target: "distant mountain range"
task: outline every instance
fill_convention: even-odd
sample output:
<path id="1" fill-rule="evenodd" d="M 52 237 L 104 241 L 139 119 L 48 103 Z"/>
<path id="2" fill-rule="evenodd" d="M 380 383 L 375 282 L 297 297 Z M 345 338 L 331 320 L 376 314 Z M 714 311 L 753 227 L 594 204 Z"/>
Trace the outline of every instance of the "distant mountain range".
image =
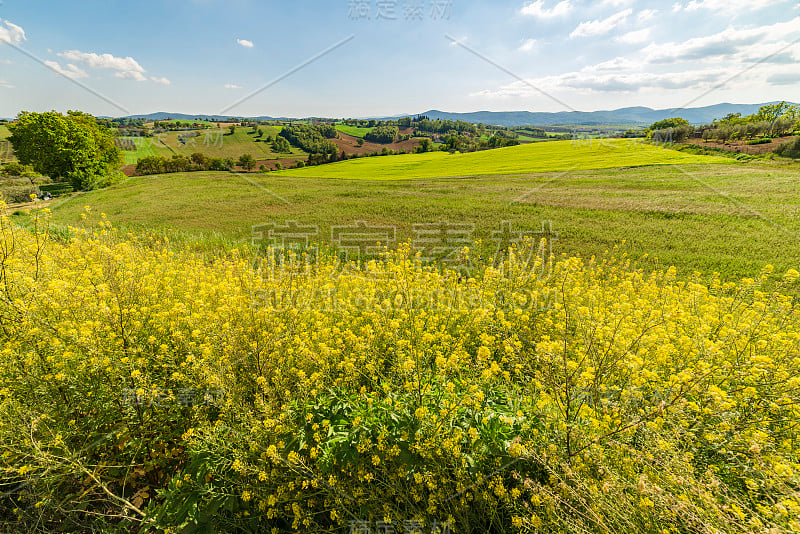
<path id="1" fill-rule="evenodd" d="M 496 112 L 483 111 L 468 113 L 451 113 L 433 110 L 421 114 L 433 119 L 454 120 L 503 126 L 548 125 L 648 125 L 670 117 L 681 117 L 693 124 L 709 123 L 730 113 L 740 113 L 744 116 L 756 113 L 762 105 L 776 103 L 774 102 L 759 104 L 736 104 L 724 103 L 710 106 L 691 108 L 652 109 L 645 107 L 631 107 L 605 111 L 584 112 L 580 111 L 558 112 L 530 112 L 526 111 Z"/>
<path id="2" fill-rule="evenodd" d="M 460 120 L 472 123 L 480 123 L 511 127 L 517 126 L 580 125 L 626 125 L 635 126 L 648 125 L 663 119 L 679 116 L 694 124 L 705 124 L 731 113 L 753 114 L 763 105 L 776 103 L 768 102 L 760 104 L 735 104 L 725 103 L 702 107 L 684 108 L 653 109 L 646 107 L 631 107 L 602 111 L 591 111 L 541 112 L 519 111 L 498 112 L 484 111 L 465 113 L 454 113 L 437 110 L 431 110 L 414 115 L 424 115 L 433 120 Z M 237 119 L 242 117 L 213 115 L 158 112 L 144 115 L 134 115 L 127 118 L 143 118 L 147 120 L 164 120 L 168 119 L 189 120 L 201 119 L 218 120 Z M 257 120 L 288 120 L 290 117 L 279 117 L 259 116 L 245 118 Z M 390 117 L 367 117 L 385 120 L 396 119 L 407 115 L 398 115 Z"/>
<path id="3" fill-rule="evenodd" d="M 150 121 L 162 121 L 170 119 L 175 120 L 183 120 L 192 121 L 196 120 L 223 121 L 234 119 L 272 120 L 283 120 L 296 119 L 291 117 L 273 117 L 265 116 L 249 117 L 222 115 L 190 114 L 162 112 L 155 112 L 155 113 L 136 115 L 131 115 L 123 118 L 127 118 L 144 119 Z"/>

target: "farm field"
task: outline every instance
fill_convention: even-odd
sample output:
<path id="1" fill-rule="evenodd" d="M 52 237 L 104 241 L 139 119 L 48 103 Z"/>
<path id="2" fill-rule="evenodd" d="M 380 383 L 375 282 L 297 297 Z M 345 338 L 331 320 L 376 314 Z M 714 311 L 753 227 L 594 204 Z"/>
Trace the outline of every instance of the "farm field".
<path id="1" fill-rule="evenodd" d="M 532 232 L 540 229 L 543 221 L 550 221 L 559 234 L 554 252 L 591 257 L 617 245 L 644 265 L 676 266 L 681 274 L 720 272 L 727 280 L 749 276 L 770 262 L 777 270 L 795 265 L 800 258 L 800 242 L 792 237 L 800 232 L 800 194 L 795 187 L 798 166 L 751 164 L 689 164 L 626 168 L 540 172 L 520 175 L 489 175 L 401 180 L 378 180 L 251 173 L 244 177 L 229 173 L 190 173 L 134 178 L 105 190 L 90 192 L 53 207 L 53 221 L 62 224 L 76 224 L 86 204 L 104 213 L 118 226 L 135 229 L 162 228 L 176 236 L 216 236 L 234 245 L 248 242 L 252 224 L 292 221 L 318 226 L 322 242 L 327 241 L 331 227 L 361 220 L 378 225 L 396 225 L 398 243 L 414 237 L 413 224 L 445 221 L 475 224 L 474 238 L 483 240 L 484 253 L 492 254 L 491 232 L 499 229 L 500 221 L 509 221 L 513 228 Z M 335 165 L 308 169 L 319 174 Z M 391 158 L 379 157 L 368 161 L 379 163 Z"/>
<path id="2" fill-rule="evenodd" d="M 364 127 L 359 127 L 351 126 L 343 124 L 336 124 L 335 126 L 337 130 L 348 135 L 359 138 L 363 138 L 366 134 L 373 130 L 372 128 Z"/>
<path id="3" fill-rule="evenodd" d="M 358 159 L 317 167 L 287 170 L 280 173 L 285 176 L 339 178 L 344 179 L 398 180 L 445 177 L 512 174 L 538 172 L 567 171 L 573 169 L 593 169 L 665 164 L 709 163 L 726 163 L 722 158 L 690 155 L 654 146 L 623 140 L 603 140 L 573 144 L 568 141 L 529 144 L 486 151 L 452 155 L 442 152 Z"/>

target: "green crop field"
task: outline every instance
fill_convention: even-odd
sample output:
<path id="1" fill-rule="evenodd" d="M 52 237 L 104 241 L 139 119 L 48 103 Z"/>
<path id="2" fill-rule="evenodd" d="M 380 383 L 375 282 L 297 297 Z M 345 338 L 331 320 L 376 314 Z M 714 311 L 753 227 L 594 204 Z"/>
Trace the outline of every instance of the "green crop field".
<path id="1" fill-rule="evenodd" d="M 125 165 L 136 164 L 138 159 L 151 156 L 168 155 L 170 151 L 154 138 L 140 137 L 121 137 L 120 139 L 133 142 L 137 150 L 121 150 L 123 157 L 123 161 Z"/>
<path id="2" fill-rule="evenodd" d="M 362 138 L 373 129 L 371 128 L 363 128 L 345 125 L 343 124 L 336 124 L 336 129 L 341 132 L 352 136 Z"/>
<path id="3" fill-rule="evenodd" d="M 517 174 L 537 172 L 566 171 L 573 169 L 595 169 L 665 164 L 710 163 L 728 163 L 724 159 L 707 156 L 696 156 L 649 145 L 622 140 L 604 140 L 591 143 L 575 143 L 564 141 L 531 144 L 478 152 L 451 155 L 443 152 L 356 159 L 329 165 L 284 171 L 280 174 L 287 176 L 356 179 L 393 180 L 482 175 Z"/>
<path id="4" fill-rule="evenodd" d="M 294 221 L 319 225 L 322 238 L 330 235 L 330 226 L 358 221 L 398 226 L 398 241 L 412 238 L 414 223 L 445 221 L 474 223 L 475 237 L 491 248 L 491 234 L 504 219 L 520 230 L 534 231 L 547 219 L 560 234 L 556 251 L 591 256 L 619 244 L 636 259 L 649 254 L 648 262 L 677 266 L 681 273 L 718 271 L 728 278 L 750 276 L 769 262 L 779 269 L 795 266 L 800 253 L 800 241 L 793 237 L 800 232 L 800 191 L 796 188 L 797 166 L 735 163 L 724 165 L 698 163 L 715 158 L 682 160 L 681 153 L 656 149 L 620 152 L 620 161 L 628 161 L 634 153 L 638 165 L 645 165 L 646 156 L 653 162 L 684 161 L 679 165 L 656 165 L 622 168 L 557 170 L 498 176 L 481 167 L 474 177 L 443 177 L 401 181 L 374 178 L 388 176 L 388 171 L 365 174 L 357 181 L 329 176 L 347 165 L 336 164 L 307 169 L 322 178 L 294 173 L 249 173 L 246 178 L 230 173 L 193 173 L 134 178 L 110 188 L 83 194 L 53 208 L 54 221 L 63 224 L 76 224 L 85 205 L 106 213 L 116 225 L 135 228 L 163 228 L 196 236 L 215 233 L 237 243 L 247 243 L 252 223 Z M 510 154 L 527 153 L 524 146 L 505 151 L 489 151 L 479 155 L 498 156 L 497 166 L 511 166 Z M 431 159 L 404 156 L 412 174 L 421 172 L 417 161 L 445 161 L 452 156 L 438 155 Z M 383 162 L 395 173 L 398 163 L 386 156 L 357 161 L 370 163 L 375 170 Z M 584 165 L 599 165 L 586 150 L 581 157 Z M 574 161 L 553 160 L 549 166 L 573 165 Z M 603 153 L 609 149 L 595 145 L 594 152 Z M 557 143 L 530 145 L 549 148 Z"/>
<path id="5" fill-rule="evenodd" d="M 238 126 L 232 135 L 228 133 L 228 128 L 201 130 L 196 130 L 197 137 L 188 137 L 193 132 L 177 131 L 171 131 L 156 135 L 150 138 L 123 138 L 134 140 L 138 149 L 134 151 L 123 151 L 125 164 L 135 164 L 139 158 L 155 155 L 170 157 L 175 154 L 188 156 L 196 152 L 203 152 L 206 156 L 223 158 L 230 157 L 235 159 L 244 154 L 248 153 L 261 160 L 295 156 L 306 156 L 305 152 L 294 147 L 290 154 L 278 154 L 271 151 L 271 143 L 264 141 L 268 136 L 275 137 L 280 132 L 279 128 L 268 126 L 259 127 L 264 131 L 264 135 L 261 139 L 253 133 L 251 128 Z M 180 138 L 184 138 L 184 142 L 180 142 Z"/>

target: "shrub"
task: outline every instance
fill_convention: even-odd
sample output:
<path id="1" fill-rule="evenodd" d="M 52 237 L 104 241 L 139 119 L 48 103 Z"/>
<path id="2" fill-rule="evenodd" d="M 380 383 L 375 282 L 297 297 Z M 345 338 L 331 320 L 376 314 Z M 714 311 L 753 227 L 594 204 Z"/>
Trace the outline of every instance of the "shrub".
<path id="1" fill-rule="evenodd" d="M 772 138 L 762 138 L 758 139 L 754 139 L 746 141 L 746 145 L 751 145 L 768 144 L 772 142 Z"/>
<path id="2" fill-rule="evenodd" d="M 248 171 L 254 169 L 257 163 L 254 157 L 250 154 L 245 154 L 240 156 L 237 162 L 239 166 Z"/>
<path id="3" fill-rule="evenodd" d="M 796 137 L 779 145 L 775 150 L 774 153 L 781 156 L 789 158 L 800 158 L 800 137 Z"/>
<path id="4" fill-rule="evenodd" d="M 10 204 L 19 203 L 26 203 L 31 201 L 31 195 L 39 196 L 41 192 L 39 188 L 35 186 L 23 185 L 25 186 L 11 186 L 0 188 L 0 194 L 4 199 L 4 201 Z"/>
<path id="5" fill-rule="evenodd" d="M 41 176 L 41 174 L 34 171 L 31 165 L 24 165 L 18 162 L 8 162 L 3 164 L 0 170 L 0 175 L 7 177 L 18 177 L 33 178 Z"/>
<path id="6" fill-rule="evenodd" d="M 225 161 L 221 158 L 211 158 L 208 165 L 208 169 L 214 171 L 223 171 L 227 170 Z"/>

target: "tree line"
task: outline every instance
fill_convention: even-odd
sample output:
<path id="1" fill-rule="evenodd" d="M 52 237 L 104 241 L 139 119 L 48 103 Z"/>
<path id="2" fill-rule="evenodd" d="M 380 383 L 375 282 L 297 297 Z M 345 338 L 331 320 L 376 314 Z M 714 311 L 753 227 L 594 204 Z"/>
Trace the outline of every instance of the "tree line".
<path id="1" fill-rule="evenodd" d="M 390 125 L 381 125 L 375 127 L 363 137 L 364 139 L 371 142 L 383 144 L 388 144 L 394 142 L 399 132 L 398 127 Z"/>
<path id="2" fill-rule="evenodd" d="M 743 116 L 739 113 L 732 113 L 707 125 L 693 126 L 685 119 L 676 117 L 656 122 L 649 127 L 647 137 L 658 141 L 681 142 L 691 137 L 700 138 L 706 141 L 717 140 L 724 142 L 740 140 L 751 140 L 758 143 L 762 139 L 766 141 L 771 138 L 790 135 L 800 128 L 800 107 L 781 102 L 760 107 L 758 112 L 748 116 Z"/>
<path id="3" fill-rule="evenodd" d="M 337 154 L 337 148 L 335 144 L 329 140 L 337 137 L 338 133 L 334 126 L 328 125 L 311 125 L 296 124 L 289 126 L 284 126 L 279 135 L 293 145 L 311 154 Z"/>
<path id="4" fill-rule="evenodd" d="M 148 175 L 181 172 L 208 171 L 233 171 L 237 165 L 249 171 L 255 168 L 257 162 L 253 156 L 245 153 L 236 160 L 232 158 L 210 158 L 202 153 L 194 153 L 189 156 L 174 155 L 170 158 L 162 156 L 150 156 L 138 159 L 136 166 L 136 173 L 140 175 Z"/>

